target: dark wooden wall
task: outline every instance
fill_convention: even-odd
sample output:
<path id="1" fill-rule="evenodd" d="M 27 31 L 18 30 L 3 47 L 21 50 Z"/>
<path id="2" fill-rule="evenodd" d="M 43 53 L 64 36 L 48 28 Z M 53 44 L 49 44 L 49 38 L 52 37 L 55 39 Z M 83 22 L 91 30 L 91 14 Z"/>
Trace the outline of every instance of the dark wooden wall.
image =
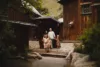
<path id="1" fill-rule="evenodd" d="M 81 35 L 83 33 L 84 29 L 92 27 L 93 25 L 94 24 L 98 22 L 98 16 L 97 16 L 99 12 L 97 12 L 97 7 L 96 6 L 90 6 L 91 8 L 92 13 L 90 14 L 84 15 L 80 15 L 81 17 Z M 91 5 L 96 2 L 94 1 L 96 0 L 89 0 L 84 2 L 91 2 Z M 84 3 L 83 1 L 82 3 Z"/>
<path id="2" fill-rule="evenodd" d="M 11 20 L 20 21 L 27 22 L 31 22 L 31 20 L 28 15 L 28 14 L 23 13 L 25 12 L 21 12 L 21 10 L 17 10 L 17 8 L 15 8 L 9 7 L 8 12 L 8 19 Z"/>
<path id="3" fill-rule="evenodd" d="M 13 25 L 15 26 L 15 30 L 16 40 L 16 44 L 18 52 L 21 53 L 25 52 L 26 48 L 27 50 L 29 46 L 29 27 L 21 25 Z"/>
<path id="4" fill-rule="evenodd" d="M 79 8 L 79 0 L 74 0 L 76 1 L 72 1 L 67 4 L 65 4 L 63 8 L 64 8 L 64 13 L 63 11 L 64 15 L 63 13 L 64 17 L 63 33 L 63 39 L 66 40 L 76 40 L 77 37 L 80 33 L 80 18 L 79 13 L 80 15 Z M 71 21 L 74 20 L 74 22 L 72 26 L 73 27 L 69 27 L 69 22 Z"/>
<path id="5" fill-rule="evenodd" d="M 90 6 L 92 11 L 92 13 L 91 14 L 83 15 L 81 13 L 81 3 L 87 2 L 91 2 L 91 4 L 95 3 L 95 0 L 87 0 L 89 1 L 85 0 L 74 0 L 76 1 L 72 0 L 73 1 L 70 1 L 65 4 L 63 4 L 63 12 L 64 18 L 63 31 L 61 36 L 63 40 L 77 40 L 78 37 L 83 33 L 84 29 L 88 28 L 92 26 L 94 26 L 92 25 L 98 22 L 100 22 L 99 18 L 100 14 L 100 7 L 98 6 Z M 70 28 L 69 25 L 70 20 L 71 21 L 74 20 L 74 22 L 72 26 Z"/>
<path id="6" fill-rule="evenodd" d="M 33 36 L 32 33 L 34 32 L 36 32 L 32 29 L 36 27 L 27 26 L 23 24 L 24 25 L 18 24 L 13 24 L 14 28 L 15 28 L 16 40 L 16 45 L 18 49 L 19 52 L 25 52 L 26 47 L 28 49 L 29 44 L 29 40 L 33 40 Z M 29 23 L 33 23 L 34 21 L 31 19 L 30 19 L 29 15 L 24 13 L 19 10 L 18 10 L 15 8 L 10 7 L 8 10 L 8 20 L 17 21 Z"/>

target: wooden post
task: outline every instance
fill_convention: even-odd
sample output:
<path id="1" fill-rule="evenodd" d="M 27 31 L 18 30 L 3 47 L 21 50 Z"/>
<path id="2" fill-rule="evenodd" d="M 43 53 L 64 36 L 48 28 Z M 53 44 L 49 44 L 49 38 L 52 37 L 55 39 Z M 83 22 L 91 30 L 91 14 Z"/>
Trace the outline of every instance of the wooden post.
<path id="1" fill-rule="evenodd" d="M 79 26 L 79 30 L 78 35 L 82 34 L 81 33 L 81 27 L 82 29 L 81 25 L 82 21 L 81 23 L 81 7 L 80 6 L 81 0 L 78 0 L 78 16 Z"/>

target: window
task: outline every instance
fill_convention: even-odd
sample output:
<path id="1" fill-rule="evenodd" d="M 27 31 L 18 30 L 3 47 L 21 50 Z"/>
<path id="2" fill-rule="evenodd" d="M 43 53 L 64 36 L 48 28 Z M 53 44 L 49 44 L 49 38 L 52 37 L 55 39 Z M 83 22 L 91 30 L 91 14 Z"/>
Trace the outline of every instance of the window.
<path id="1" fill-rule="evenodd" d="M 81 6 L 81 13 L 82 15 L 91 14 L 92 13 L 90 4 L 84 4 L 82 5 Z"/>

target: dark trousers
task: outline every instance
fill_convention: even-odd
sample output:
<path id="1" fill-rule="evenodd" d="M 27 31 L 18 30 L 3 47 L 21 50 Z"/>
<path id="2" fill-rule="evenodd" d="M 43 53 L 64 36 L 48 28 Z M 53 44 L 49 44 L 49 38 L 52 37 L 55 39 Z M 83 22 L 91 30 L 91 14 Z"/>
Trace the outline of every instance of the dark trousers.
<path id="1" fill-rule="evenodd" d="M 56 48 L 56 40 L 55 39 L 51 39 L 52 43 L 51 48 Z"/>

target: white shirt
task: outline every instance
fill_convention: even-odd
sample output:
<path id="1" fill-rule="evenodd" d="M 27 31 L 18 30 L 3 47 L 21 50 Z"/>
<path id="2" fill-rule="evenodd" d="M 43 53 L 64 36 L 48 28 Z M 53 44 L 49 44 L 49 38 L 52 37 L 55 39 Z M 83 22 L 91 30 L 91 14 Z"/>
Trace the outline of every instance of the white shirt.
<path id="1" fill-rule="evenodd" d="M 48 33 L 48 37 L 51 39 L 54 39 L 55 37 L 55 33 L 53 31 L 49 31 Z"/>

